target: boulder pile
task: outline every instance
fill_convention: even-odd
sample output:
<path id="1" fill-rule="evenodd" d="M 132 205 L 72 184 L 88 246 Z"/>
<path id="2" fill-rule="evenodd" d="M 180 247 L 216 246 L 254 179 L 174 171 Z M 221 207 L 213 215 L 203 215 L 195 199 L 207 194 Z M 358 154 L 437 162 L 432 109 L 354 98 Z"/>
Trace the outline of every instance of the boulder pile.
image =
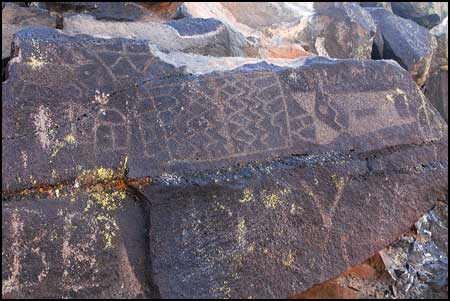
<path id="1" fill-rule="evenodd" d="M 386 276 L 406 266 L 424 264 L 422 259 L 394 264 L 386 259 L 406 250 L 391 251 L 404 236 L 419 241 L 445 219 L 435 213 L 436 207 L 448 209 L 448 31 L 445 7 L 439 6 L 437 17 L 412 13 L 409 7 L 381 1 L 370 7 L 356 3 L 246 3 L 224 2 L 206 3 L 184 2 L 135 3 L 127 2 L 28 2 L 2 4 L 2 298 L 269 298 L 341 296 L 359 297 L 353 294 L 341 295 L 343 279 L 362 265 L 373 265 L 374 253 Z M 389 296 L 427 297 L 431 287 L 438 296 L 447 283 L 440 269 L 407 269 L 407 280 L 379 281 L 365 280 L 363 297 L 389 297 L 379 293 L 383 285 L 397 290 Z M 425 242 L 438 248 L 431 253 L 446 259 L 447 240 L 437 234 Z M 419 283 L 414 281 L 420 272 L 434 275 Z"/>

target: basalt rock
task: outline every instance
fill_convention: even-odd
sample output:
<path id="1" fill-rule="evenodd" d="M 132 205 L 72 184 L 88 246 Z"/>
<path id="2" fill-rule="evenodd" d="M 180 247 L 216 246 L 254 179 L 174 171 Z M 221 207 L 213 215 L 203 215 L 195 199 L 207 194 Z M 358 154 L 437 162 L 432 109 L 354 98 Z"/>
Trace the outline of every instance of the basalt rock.
<path id="1" fill-rule="evenodd" d="M 89 193 L 82 193 L 59 196 L 49 199 L 33 196 L 18 195 L 12 200 L 2 200 L 2 298 L 138 298 L 158 296 L 147 281 L 149 264 L 145 243 L 145 221 L 140 207 L 123 191 L 93 191 Z"/>
<path id="2" fill-rule="evenodd" d="M 418 24 L 425 27 L 429 29 L 439 24 L 448 14 L 448 2 L 392 2 L 391 6 L 394 13 L 401 17 L 406 18 L 412 20 Z"/>
<path id="3" fill-rule="evenodd" d="M 225 57 L 232 56 L 243 56 L 246 43 L 245 38 L 240 34 L 233 31 L 218 20 L 212 19 L 205 19 L 189 18 L 171 21 L 165 23 L 151 22 L 112 22 L 96 20 L 92 16 L 86 15 L 75 15 L 64 18 L 64 32 L 70 34 L 87 34 L 93 36 L 105 38 L 114 38 L 119 37 L 133 39 L 140 39 L 147 40 L 151 43 L 166 51 L 175 50 L 199 54 Z"/>
<path id="4" fill-rule="evenodd" d="M 430 75 L 425 86 L 425 94 L 433 105 L 439 110 L 448 123 L 448 18 L 445 18 L 443 22 L 430 31 L 437 41 L 437 46 L 433 54 L 431 65 Z"/>
<path id="5" fill-rule="evenodd" d="M 397 61 L 401 66 L 409 71 L 418 85 L 422 87 L 428 76 L 434 47 L 436 43 L 432 36 L 427 29 L 414 23 L 413 21 L 401 18 L 381 8 L 370 8 L 369 10 L 377 27 L 377 35 L 375 39 L 373 54 L 373 58 L 393 59 Z"/>
<path id="6" fill-rule="evenodd" d="M 121 39 L 95 39 L 84 36 L 65 36 L 53 30 L 38 28 L 17 33 L 16 43 L 19 52 L 9 67 L 10 79 L 3 84 L 2 157 L 9 164 L 2 163 L 3 190 L 18 189 L 41 183 L 55 183 L 77 177 L 81 171 L 101 167 L 117 170 L 128 155 L 129 175 L 133 177 L 157 176 L 164 172 L 185 172 L 224 167 L 246 160 L 261 159 L 284 155 L 322 151 L 347 151 L 354 149 L 365 151 L 401 144 L 422 143 L 444 135 L 446 128 L 423 96 L 396 64 L 385 62 L 332 61 L 320 59 L 296 62 L 297 68 L 277 66 L 261 63 L 232 70 L 186 77 L 184 72 L 198 73 L 190 66 L 175 66 L 163 61 L 152 53 L 145 42 Z M 382 128 L 402 129 L 396 134 Z M 392 79 L 386 81 L 387 72 L 393 73 Z M 373 131 L 382 136 L 373 140 Z M 361 99 L 374 99 L 362 104 Z M 324 75 L 331 80 L 322 82 Z M 301 104 L 296 100 L 303 94 Z M 356 82 L 354 74 L 360 74 Z M 369 126 L 368 120 L 375 123 Z"/>

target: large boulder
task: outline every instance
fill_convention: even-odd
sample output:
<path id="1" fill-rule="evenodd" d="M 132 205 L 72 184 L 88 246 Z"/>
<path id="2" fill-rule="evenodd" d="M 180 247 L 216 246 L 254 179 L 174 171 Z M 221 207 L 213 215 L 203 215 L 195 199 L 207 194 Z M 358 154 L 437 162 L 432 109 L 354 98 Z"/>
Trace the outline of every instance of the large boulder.
<path id="1" fill-rule="evenodd" d="M 53 189 L 53 198 L 48 198 L 44 193 L 31 196 L 24 193 L 2 201 L 2 298 L 59 298 L 138 298 L 158 296 L 147 281 L 149 260 L 145 236 L 145 220 L 140 207 L 123 191 L 99 191 L 66 193 L 65 188 Z"/>
<path id="2" fill-rule="evenodd" d="M 156 21 L 161 20 L 161 18 L 142 6 L 132 2 L 38 2 L 34 5 L 48 10 L 54 14 L 61 17 L 75 13 L 80 13 L 92 15 L 96 19 L 100 20 L 119 21 Z"/>
<path id="3" fill-rule="evenodd" d="M 430 31 L 437 41 L 437 46 L 433 54 L 433 59 L 432 57 L 430 75 L 425 86 L 425 94 L 431 102 L 441 113 L 448 123 L 448 17 L 446 17 L 442 23 L 434 28 Z"/>
<path id="4" fill-rule="evenodd" d="M 439 24 L 448 14 L 448 2 L 392 2 L 392 11 L 397 15 L 404 18 L 410 19 L 418 24 L 428 28 L 429 29 Z"/>
<path id="5" fill-rule="evenodd" d="M 164 23 L 156 22 L 112 22 L 97 20 L 92 16 L 86 15 L 73 15 L 64 18 L 64 32 L 72 35 L 77 34 L 87 34 L 93 36 L 105 38 L 114 38 L 119 37 L 131 39 L 140 39 L 147 40 L 161 49 L 167 51 L 172 50 L 183 51 L 205 55 L 220 56 L 243 56 L 246 43 L 244 36 L 232 30 L 219 21 L 214 19 L 205 19 L 187 18 L 179 20 L 175 20 Z"/>
<path id="6" fill-rule="evenodd" d="M 196 56 L 184 53 L 166 53 L 153 49 L 146 41 L 69 36 L 42 27 L 16 33 L 14 56 L 9 67 L 9 78 L 2 86 L 2 190 L 13 195 L 30 187 L 39 190 L 42 184 L 75 183 L 90 185 L 124 178 L 145 204 L 151 276 L 148 281 L 157 286 L 160 297 L 287 297 L 305 290 L 338 274 L 369 257 L 406 231 L 437 199 L 443 199 L 448 189 L 448 130 L 446 124 L 404 69 L 392 61 L 335 60 L 316 58 L 282 62 Z"/>
<path id="7" fill-rule="evenodd" d="M 436 43 L 429 31 L 425 28 L 416 24 L 412 21 L 397 16 L 382 8 L 370 8 L 369 10 L 377 27 L 377 34 L 374 45 L 373 54 L 373 58 L 378 59 L 394 59 L 404 68 L 408 70 L 418 85 L 423 86 L 429 74 L 430 67 L 434 49 Z"/>

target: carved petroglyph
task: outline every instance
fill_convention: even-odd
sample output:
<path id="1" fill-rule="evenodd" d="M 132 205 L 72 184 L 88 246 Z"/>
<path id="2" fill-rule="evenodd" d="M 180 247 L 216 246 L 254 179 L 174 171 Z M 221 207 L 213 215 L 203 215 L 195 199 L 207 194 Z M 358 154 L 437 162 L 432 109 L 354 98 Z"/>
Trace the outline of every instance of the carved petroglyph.
<path id="1" fill-rule="evenodd" d="M 22 242 L 21 237 L 23 230 L 23 222 L 20 218 L 18 212 L 13 212 L 11 218 L 11 235 L 13 239 L 11 245 L 13 257 L 12 268 L 10 271 L 10 276 L 4 281 L 2 281 L 2 293 L 7 294 L 20 289 L 20 283 L 17 279 L 20 273 L 21 267 L 22 265 L 20 261 L 21 249 Z M 6 248 L 6 244 L 1 244 L 4 245 Z"/>
<path id="2" fill-rule="evenodd" d="M 128 149 L 131 130 L 126 117 L 119 110 L 112 108 L 106 108 L 100 110 L 97 114 L 94 125 L 94 149 L 96 155 L 100 155 L 104 152 L 111 151 L 111 152 L 118 151 L 125 151 Z"/>

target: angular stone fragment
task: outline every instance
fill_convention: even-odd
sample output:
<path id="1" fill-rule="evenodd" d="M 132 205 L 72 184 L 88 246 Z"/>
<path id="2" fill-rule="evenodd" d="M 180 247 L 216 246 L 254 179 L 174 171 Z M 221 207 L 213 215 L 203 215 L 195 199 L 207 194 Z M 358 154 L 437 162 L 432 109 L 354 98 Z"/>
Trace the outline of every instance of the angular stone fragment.
<path id="1" fill-rule="evenodd" d="M 395 14 L 401 17 L 413 20 L 416 23 L 430 29 L 440 23 L 448 14 L 448 2 L 392 2 L 392 9 Z"/>
<path id="2" fill-rule="evenodd" d="M 14 3 L 8 3 L 2 10 L 2 60 L 8 58 L 10 55 L 12 38 L 14 33 L 28 26 L 47 26 L 54 29 L 56 25 L 56 18 L 49 15 L 48 11 L 42 9 L 30 7 L 22 7 Z"/>
<path id="3" fill-rule="evenodd" d="M 245 39 L 241 34 L 234 32 L 219 21 L 212 19 L 203 19 L 189 18 L 162 23 L 150 22 L 112 22 L 95 20 L 93 16 L 85 15 L 74 15 L 64 18 L 64 32 L 72 35 L 77 34 L 87 34 L 93 36 L 105 38 L 119 38 L 140 39 L 147 40 L 151 43 L 166 51 L 172 50 L 183 51 L 205 55 L 220 56 L 242 56 L 245 45 Z"/>
<path id="4" fill-rule="evenodd" d="M 55 31 L 34 29 L 18 33 L 16 44 L 20 50 L 20 56 L 14 59 L 9 69 L 10 79 L 3 84 L 3 112 L 17 112 L 13 114 L 4 113 L 2 124 L 2 181 L 2 190 L 12 190 L 47 183 L 57 183 L 78 177 L 84 171 L 102 167 L 114 171 L 127 160 L 129 176 L 134 178 L 157 176 L 163 173 L 185 173 L 225 167 L 244 161 L 266 159 L 293 154 L 306 154 L 331 151 L 347 152 L 352 149 L 367 151 L 403 144 L 422 143 L 446 137 L 447 129 L 445 124 L 405 72 L 397 65 L 390 62 L 361 62 L 350 60 L 337 61 L 314 59 L 296 62 L 296 68 L 276 66 L 262 63 L 223 72 L 185 77 L 181 69 L 194 72 L 190 66 L 170 65 L 153 56 L 146 43 L 121 39 L 104 40 L 60 35 Z"/>
<path id="5" fill-rule="evenodd" d="M 436 43 L 427 29 L 414 23 L 413 21 L 401 18 L 381 8 L 371 8 L 369 10 L 377 27 L 377 34 L 374 45 L 374 58 L 393 59 L 397 61 L 400 65 L 409 71 L 418 85 L 422 87 L 428 77 L 434 47 Z"/>
<path id="6" fill-rule="evenodd" d="M 145 243 L 145 221 L 140 208 L 122 191 L 102 192 L 88 194 L 70 195 L 52 199 L 29 198 L 23 195 L 20 200 L 2 202 L 2 298 L 140 298 L 153 296 L 146 278 L 146 266 L 148 262 Z"/>

